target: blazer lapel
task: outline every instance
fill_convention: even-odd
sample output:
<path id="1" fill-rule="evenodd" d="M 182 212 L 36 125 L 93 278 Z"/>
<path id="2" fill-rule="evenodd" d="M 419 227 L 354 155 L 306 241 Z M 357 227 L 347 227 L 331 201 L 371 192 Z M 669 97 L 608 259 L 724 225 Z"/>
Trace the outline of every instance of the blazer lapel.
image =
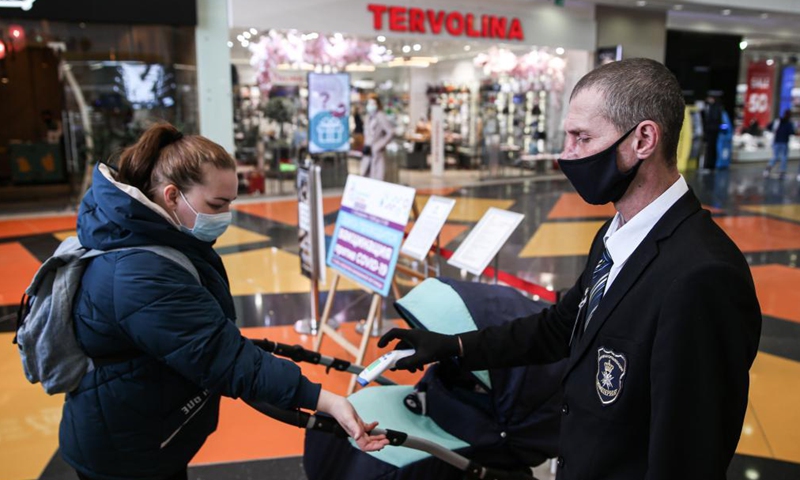
<path id="1" fill-rule="evenodd" d="M 589 348 L 603 325 L 623 298 L 658 254 L 658 242 L 663 239 L 669 237 L 684 220 L 700 209 L 700 203 L 690 188 L 664 215 L 657 223 L 629 258 L 617 277 L 605 293 L 586 330 L 577 344 L 573 345 L 565 377 L 569 374 Z M 602 235 L 597 238 L 602 243 Z"/>

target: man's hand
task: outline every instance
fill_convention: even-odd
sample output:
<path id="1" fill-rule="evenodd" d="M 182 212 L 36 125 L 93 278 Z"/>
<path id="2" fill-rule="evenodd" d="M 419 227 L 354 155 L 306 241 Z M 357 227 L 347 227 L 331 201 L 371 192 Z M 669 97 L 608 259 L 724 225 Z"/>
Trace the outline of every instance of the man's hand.
<path id="1" fill-rule="evenodd" d="M 361 450 L 367 452 L 380 450 L 390 443 L 384 435 L 372 435 L 368 434 L 378 425 L 378 421 L 366 425 L 358 415 L 350 402 L 344 397 L 322 390 L 318 402 L 318 410 L 330 414 L 354 440 Z"/>
<path id="2" fill-rule="evenodd" d="M 419 329 L 399 329 L 395 328 L 384 335 L 378 342 L 378 348 L 385 348 L 391 341 L 396 339 L 400 340 L 398 348 L 411 348 L 415 349 L 415 354 L 397 361 L 395 368 L 412 372 L 422 369 L 424 365 L 450 357 L 460 356 L 461 350 L 459 338 L 454 335 L 445 335 Z"/>

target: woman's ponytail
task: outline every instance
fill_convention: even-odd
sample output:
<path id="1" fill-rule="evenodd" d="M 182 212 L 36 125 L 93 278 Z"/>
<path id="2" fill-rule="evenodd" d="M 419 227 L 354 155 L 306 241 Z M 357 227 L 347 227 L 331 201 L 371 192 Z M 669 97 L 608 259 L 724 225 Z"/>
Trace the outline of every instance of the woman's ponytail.
<path id="1" fill-rule="evenodd" d="M 122 182 L 137 188 L 149 197 L 153 186 L 153 171 L 158 162 L 161 150 L 165 147 L 179 140 L 183 137 L 182 133 L 169 123 L 158 123 L 149 128 L 136 143 L 126 148 L 120 155 L 118 166 L 118 179 Z"/>

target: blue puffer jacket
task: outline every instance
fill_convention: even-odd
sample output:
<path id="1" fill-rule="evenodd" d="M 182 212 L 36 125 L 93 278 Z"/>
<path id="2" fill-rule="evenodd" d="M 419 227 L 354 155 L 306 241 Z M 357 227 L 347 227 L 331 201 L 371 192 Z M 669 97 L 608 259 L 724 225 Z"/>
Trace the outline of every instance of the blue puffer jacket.
<path id="1" fill-rule="evenodd" d="M 162 479 L 183 469 L 217 426 L 220 396 L 270 402 L 276 406 L 315 408 L 320 386 L 309 382 L 294 363 L 272 357 L 242 337 L 234 322 L 235 312 L 223 263 L 210 245 L 175 229 L 163 216 L 115 183 L 106 165 L 94 171 L 93 186 L 83 199 L 78 218 L 78 236 L 83 246 L 104 250 L 143 245 L 168 245 L 189 256 L 202 278 L 202 286 L 181 266 L 152 252 L 132 250 L 113 252 L 92 260 L 85 272 L 74 302 L 75 330 L 80 344 L 90 357 L 117 359 L 87 374 L 77 389 L 66 396 L 60 431 L 60 451 L 66 461 L 83 474 L 100 479 Z"/>

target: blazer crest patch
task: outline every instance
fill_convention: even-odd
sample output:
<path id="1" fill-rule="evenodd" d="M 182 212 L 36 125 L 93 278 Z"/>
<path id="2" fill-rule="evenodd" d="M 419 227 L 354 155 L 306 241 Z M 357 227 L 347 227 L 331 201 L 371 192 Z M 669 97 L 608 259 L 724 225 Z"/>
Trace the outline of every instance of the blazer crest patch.
<path id="1" fill-rule="evenodd" d="M 627 367 L 627 360 L 624 354 L 617 353 L 604 347 L 600 347 L 598 350 L 597 362 L 596 389 L 602 405 L 609 405 L 615 402 L 618 398 L 623 387 L 623 381 Z"/>

